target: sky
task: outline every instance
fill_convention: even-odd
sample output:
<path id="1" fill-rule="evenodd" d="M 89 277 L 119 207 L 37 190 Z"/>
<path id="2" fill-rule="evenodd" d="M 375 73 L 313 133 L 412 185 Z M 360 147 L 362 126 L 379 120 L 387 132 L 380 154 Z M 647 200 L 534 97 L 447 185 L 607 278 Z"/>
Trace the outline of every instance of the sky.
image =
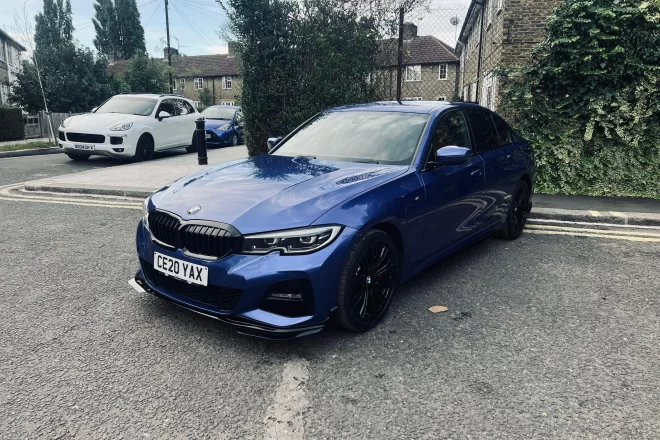
<path id="1" fill-rule="evenodd" d="M 169 0 L 170 37 L 172 47 L 179 48 L 180 52 L 187 55 L 198 55 L 227 53 L 227 43 L 217 34 L 226 24 L 226 14 L 215 0 Z M 419 25 L 419 35 L 434 35 L 451 45 L 455 43 L 455 36 L 459 31 L 471 0 L 431 0 L 430 10 L 418 13 L 406 18 Z M 146 47 L 151 56 L 161 57 L 165 35 L 165 13 L 164 0 L 136 0 L 145 32 Z M 71 0 L 74 26 L 74 37 L 81 44 L 94 49 L 93 41 L 95 34 L 91 20 L 94 14 L 93 0 Z M 1 0 L 0 5 L 0 28 L 11 35 L 14 34 L 14 10 L 20 10 L 25 3 L 30 18 L 42 10 L 43 0 Z M 450 20 L 455 14 L 461 22 L 456 26 L 451 25 Z"/>

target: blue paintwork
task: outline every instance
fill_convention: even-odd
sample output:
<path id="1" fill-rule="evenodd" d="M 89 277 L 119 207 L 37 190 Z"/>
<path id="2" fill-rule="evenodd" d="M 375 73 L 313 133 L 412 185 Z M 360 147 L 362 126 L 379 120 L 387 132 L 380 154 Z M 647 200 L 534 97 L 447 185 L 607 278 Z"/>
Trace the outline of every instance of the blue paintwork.
<path id="1" fill-rule="evenodd" d="M 404 282 L 435 262 L 502 227 L 515 184 L 522 178 L 534 181 L 534 161 L 528 142 L 523 140 L 480 155 L 478 145 L 465 146 L 473 150 L 458 164 L 441 166 L 434 169 L 425 167 L 436 122 L 449 109 L 469 109 L 477 106 L 460 103 L 416 102 L 412 103 L 382 103 L 337 108 L 332 111 L 394 111 L 428 113 L 431 117 L 422 137 L 417 154 L 411 166 L 394 166 L 266 155 L 243 159 L 204 169 L 181 179 L 155 193 L 150 199 L 149 210 L 158 209 L 172 212 L 186 220 L 211 220 L 230 224 L 243 234 L 272 231 L 313 225 L 338 224 L 345 226 L 338 238 L 329 246 L 311 254 L 294 256 L 271 253 L 267 255 L 235 255 L 213 262 L 187 257 L 179 250 L 174 252 L 155 246 L 141 221 L 137 233 L 138 254 L 152 264 L 154 251 L 209 267 L 209 283 L 245 290 L 240 306 L 229 316 L 277 328 L 301 328 L 325 322 L 335 307 L 339 278 L 350 250 L 364 233 L 374 227 L 387 228 L 403 246 L 401 276 Z M 314 289 L 315 315 L 301 318 L 287 318 L 258 309 L 258 304 L 271 284 L 293 278 L 309 278 Z M 160 295 L 193 309 L 221 317 L 225 314 L 202 304 L 150 286 Z M 203 208 L 190 217 L 187 210 L 197 204 Z"/>
<path id="2" fill-rule="evenodd" d="M 215 147 L 228 146 L 232 145 L 232 139 L 235 134 L 237 136 L 239 144 L 243 142 L 244 138 L 244 132 L 243 127 L 236 123 L 236 113 L 231 120 L 209 119 L 205 120 L 205 128 L 208 133 L 214 133 L 217 137 L 214 136 L 212 139 L 207 139 L 207 145 L 210 147 Z M 229 106 L 218 105 L 210 107 L 216 107 L 226 109 L 233 109 L 238 112 L 240 110 L 240 106 Z M 229 129 L 222 130 L 220 129 L 229 124 Z"/>

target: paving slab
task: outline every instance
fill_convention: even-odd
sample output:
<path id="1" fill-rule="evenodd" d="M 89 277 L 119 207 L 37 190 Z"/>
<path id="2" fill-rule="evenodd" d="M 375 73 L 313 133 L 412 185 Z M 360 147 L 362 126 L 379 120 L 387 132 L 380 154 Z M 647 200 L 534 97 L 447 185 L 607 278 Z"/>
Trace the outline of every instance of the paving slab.
<path id="1" fill-rule="evenodd" d="M 46 178 L 24 183 L 25 189 L 29 191 L 48 191 L 52 192 L 137 197 L 146 197 L 176 179 L 194 172 L 202 168 L 247 157 L 247 149 L 244 145 L 211 150 L 207 151 L 209 165 L 203 166 L 198 165 L 197 154 L 190 154 L 146 162 L 137 163 Z"/>

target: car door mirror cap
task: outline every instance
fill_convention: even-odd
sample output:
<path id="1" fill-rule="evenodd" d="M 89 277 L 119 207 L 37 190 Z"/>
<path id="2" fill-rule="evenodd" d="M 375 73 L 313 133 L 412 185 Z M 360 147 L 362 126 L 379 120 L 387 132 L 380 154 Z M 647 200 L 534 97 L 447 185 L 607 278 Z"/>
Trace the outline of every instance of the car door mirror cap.
<path id="1" fill-rule="evenodd" d="M 165 111 L 160 111 L 157 116 L 158 120 L 161 121 L 166 118 L 172 117 L 171 116 L 171 114 Z"/>
<path id="2" fill-rule="evenodd" d="M 95 113 L 97 111 L 98 107 L 94 107 L 91 111 L 91 113 Z"/>
<path id="3" fill-rule="evenodd" d="M 280 136 L 278 137 L 274 137 L 268 138 L 267 142 L 268 150 L 269 152 L 273 150 L 280 142 L 280 141 L 284 138 Z"/>
<path id="4" fill-rule="evenodd" d="M 446 146 L 438 149 L 436 152 L 436 159 L 433 163 L 437 166 L 450 165 L 459 165 L 467 162 L 473 154 L 472 150 L 470 148 L 457 146 Z"/>

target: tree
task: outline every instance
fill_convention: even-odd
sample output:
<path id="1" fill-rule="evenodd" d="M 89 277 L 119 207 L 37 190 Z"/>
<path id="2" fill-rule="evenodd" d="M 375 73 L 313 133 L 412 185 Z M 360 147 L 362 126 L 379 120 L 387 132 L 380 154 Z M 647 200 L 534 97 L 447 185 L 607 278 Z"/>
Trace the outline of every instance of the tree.
<path id="1" fill-rule="evenodd" d="M 43 11 L 35 16 L 35 35 L 34 39 L 37 53 L 49 50 L 53 48 L 59 48 L 64 46 L 73 45 L 73 39 L 72 34 L 74 29 L 72 21 L 72 16 L 70 0 L 43 0 Z"/>
<path id="2" fill-rule="evenodd" d="M 149 58 L 147 54 L 143 52 L 137 54 L 130 60 L 129 67 L 124 76 L 124 80 L 132 93 L 166 93 L 168 90 L 168 78 L 166 66 L 161 61 L 153 58 Z"/>
<path id="3" fill-rule="evenodd" d="M 213 103 L 213 96 L 211 91 L 207 88 L 202 88 L 204 89 L 199 90 L 198 94 L 199 96 L 200 108 L 202 109 L 211 106 Z"/>
<path id="4" fill-rule="evenodd" d="M 564 0 L 547 23 L 548 39 L 534 49 L 531 65 L 509 72 L 507 90 L 500 110 L 515 120 L 523 135 L 529 138 L 534 146 L 539 170 L 537 182 L 541 191 L 601 195 L 658 196 L 660 192 L 660 67 L 660 0 L 647 1 L 627 0 Z"/>
<path id="5" fill-rule="evenodd" d="M 95 15 L 92 21 L 96 32 L 96 36 L 93 42 L 98 52 L 104 55 L 115 62 L 119 60 L 120 40 L 115 11 L 115 6 L 112 0 L 97 0 L 94 5 Z"/>

